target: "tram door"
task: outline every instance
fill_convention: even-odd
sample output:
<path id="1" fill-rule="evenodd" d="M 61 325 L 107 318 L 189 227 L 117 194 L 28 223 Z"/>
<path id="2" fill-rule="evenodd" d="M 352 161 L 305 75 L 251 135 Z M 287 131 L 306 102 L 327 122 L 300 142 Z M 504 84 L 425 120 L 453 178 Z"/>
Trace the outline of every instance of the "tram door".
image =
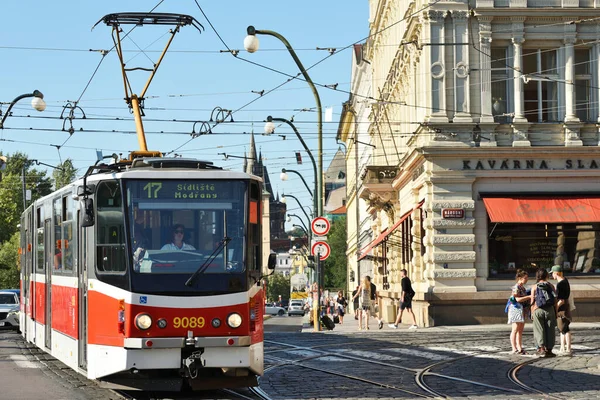
<path id="1" fill-rule="evenodd" d="M 52 329 L 51 306 L 51 296 L 52 288 L 51 275 L 54 263 L 54 257 L 51 250 L 54 248 L 52 241 L 52 230 L 51 220 L 47 219 L 44 223 L 44 237 L 45 259 L 46 268 L 45 269 L 45 344 L 46 348 L 51 349 L 51 333 Z"/>
<path id="2" fill-rule="evenodd" d="M 77 212 L 78 239 L 79 259 L 77 272 L 78 280 L 79 313 L 78 318 L 79 322 L 78 331 L 78 364 L 80 368 L 87 370 L 87 318 L 88 314 L 87 291 L 87 287 L 88 283 L 87 278 L 87 261 L 86 257 L 87 243 L 87 229 L 80 226 L 80 211 Z"/>

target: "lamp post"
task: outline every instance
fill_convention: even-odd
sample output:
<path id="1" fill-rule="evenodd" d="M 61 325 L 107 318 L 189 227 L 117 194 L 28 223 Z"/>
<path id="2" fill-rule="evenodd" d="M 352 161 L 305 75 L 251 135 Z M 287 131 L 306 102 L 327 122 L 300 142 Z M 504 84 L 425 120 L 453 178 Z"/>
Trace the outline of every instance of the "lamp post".
<path id="1" fill-rule="evenodd" d="M 287 124 L 291 127 L 303 146 L 310 158 L 313 166 L 314 175 L 315 179 L 315 186 L 314 193 L 318 193 L 318 178 L 317 165 L 311 151 L 306 144 L 294 124 L 290 121 L 286 119 L 282 118 L 273 118 L 272 116 L 268 116 L 265 125 L 264 130 L 267 135 L 274 133 L 275 129 L 275 125 L 273 121 L 279 122 L 283 122 Z M 313 211 L 315 214 L 318 210 L 318 204 L 317 197 L 313 196 Z M 318 214 L 321 215 L 322 213 Z"/>
<path id="2" fill-rule="evenodd" d="M 10 104 L 7 110 L 2 117 L 2 119 L 0 122 L 0 129 L 4 129 L 4 123 L 7 117 L 11 114 L 11 110 L 16 103 L 22 99 L 26 98 L 33 97 L 31 104 L 34 109 L 41 112 L 46 109 L 46 104 L 43 99 L 43 95 L 39 90 L 35 90 L 31 93 L 23 94 L 15 98 Z"/>
<path id="3" fill-rule="evenodd" d="M 302 180 L 306 188 L 313 199 L 314 199 L 314 197 L 313 193 L 302 175 L 297 171 L 283 168 L 279 178 L 283 181 L 287 181 L 288 177 L 287 173 L 290 172 L 295 174 L 299 176 Z"/>
<path id="4" fill-rule="evenodd" d="M 289 52 L 312 91 L 316 102 L 317 109 L 318 157 L 319 161 L 318 168 L 318 173 L 315 178 L 317 183 L 317 190 L 315 191 L 316 201 L 316 206 L 315 211 L 318 217 L 323 215 L 323 187 L 322 183 L 323 167 L 323 143 L 322 120 L 322 112 L 321 101 L 316 87 L 287 39 L 280 34 L 276 32 L 268 30 L 258 30 L 253 26 L 248 26 L 247 33 L 248 34 L 244 40 L 244 47 L 249 53 L 253 53 L 257 51 L 259 47 L 259 41 L 256 35 L 261 34 L 275 37 L 283 43 Z"/>
<path id="5" fill-rule="evenodd" d="M 311 219 L 308 214 L 304 209 L 304 208 L 300 202 L 295 196 L 291 195 L 282 194 L 282 203 L 286 204 L 287 202 L 286 198 L 289 197 L 290 197 L 296 200 L 296 201 L 300 207 L 300 208 L 306 217 L 308 221 L 311 221 Z"/>
<path id="6" fill-rule="evenodd" d="M 305 234 L 307 238 L 310 238 L 310 235 L 309 234 L 303 226 L 295 224 L 291 225 L 296 228 L 301 229 Z"/>
<path id="7" fill-rule="evenodd" d="M 291 222 L 292 221 L 291 217 L 295 217 L 296 218 L 300 221 L 306 232 L 308 232 L 308 229 L 306 225 L 302 219 L 298 215 L 294 214 L 287 214 L 287 222 Z"/>

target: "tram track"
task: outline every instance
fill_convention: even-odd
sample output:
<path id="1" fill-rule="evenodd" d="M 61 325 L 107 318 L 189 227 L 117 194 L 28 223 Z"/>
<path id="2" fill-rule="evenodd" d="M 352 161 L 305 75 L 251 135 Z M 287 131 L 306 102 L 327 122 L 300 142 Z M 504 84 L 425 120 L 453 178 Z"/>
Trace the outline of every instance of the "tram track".
<path id="1" fill-rule="evenodd" d="M 241 389 L 219 389 L 203 391 L 185 392 L 153 392 L 137 391 L 111 390 L 119 399 L 126 400 L 203 400 L 201 399 L 212 400 L 216 399 L 223 400 L 272 400 L 270 396 L 259 388 L 251 387 Z"/>

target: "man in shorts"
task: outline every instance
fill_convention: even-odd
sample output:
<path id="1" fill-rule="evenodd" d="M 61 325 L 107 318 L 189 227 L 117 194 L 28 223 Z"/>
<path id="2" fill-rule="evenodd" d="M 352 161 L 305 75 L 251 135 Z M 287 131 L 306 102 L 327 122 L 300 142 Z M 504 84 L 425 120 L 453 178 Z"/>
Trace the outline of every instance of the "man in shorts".
<path id="1" fill-rule="evenodd" d="M 382 319 L 380 319 L 378 314 L 377 307 L 377 299 L 379 298 L 379 294 L 378 294 L 376 285 L 372 282 L 370 276 L 367 275 L 366 278 L 369 282 L 371 287 L 370 286 L 371 300 L 371 308 L 370 312 L 373 317 L 378 321 L 378 325 L 379 329 L 382 329 L 384 324 L 383 323 Z"/>
<path id="2" fill-rule="evenodd" d="M 394 324 L 390 324 L 388 325 L 390 328 L 397 329 L 398 325 L 401 321 L 404 310 L 407 310 L 407 313 L 411 315 L 413 323 L 408 329 L 417 329 L 416 319 L 414 314 L 412 310 L 412 300 L 415 294 L 414 290 L 412 288 L 411 282 L 407 275 L 407 270 L 402 268 L 401 272 L 401 301 L 399 309 L 399 313 L 396 320 Z"/>

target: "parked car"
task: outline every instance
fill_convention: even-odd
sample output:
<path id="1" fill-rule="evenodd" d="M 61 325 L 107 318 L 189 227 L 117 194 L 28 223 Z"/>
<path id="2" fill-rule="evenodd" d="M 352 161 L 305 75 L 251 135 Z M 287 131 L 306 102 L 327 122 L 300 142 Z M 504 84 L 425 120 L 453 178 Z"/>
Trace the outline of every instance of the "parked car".
<path id="1" fill-rule="evenodd" d="M 305 312 L 305 308 L 304 301 L 302 300 L 291 300 L 289 304 L 288 311 L 288 316 L 295 315 L 300 315 L 304 316 Z"/>
<path id="2" fill-rule="evenodd" d="M 20 310 L 19 295 L 16 291 L 12 290 L 10 291 L 0 291 L 0 328 L 5 327 L 10 327 L 19 328 L 19 314 Z"/>
<path id="3" fill-rule="evenodd" d="M 265 308 L 265 314 L 282 316 L 285 315 L 286 311 L 283 307 L 276 306 L 275 304 L 267 304 Z"/>

